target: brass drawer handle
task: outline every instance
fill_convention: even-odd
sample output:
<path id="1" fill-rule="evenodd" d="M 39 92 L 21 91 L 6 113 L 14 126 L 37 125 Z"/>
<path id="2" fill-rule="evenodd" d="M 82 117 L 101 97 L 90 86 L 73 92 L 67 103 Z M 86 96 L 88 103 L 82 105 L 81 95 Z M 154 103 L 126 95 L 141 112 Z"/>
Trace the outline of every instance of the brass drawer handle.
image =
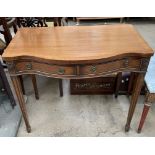
<path id="1" fill-rule="evenodd" d="M 125 59 L 123 65 L 125 66 L 123 67 L 128 67 L 129 64 L 129 60 L 127 59 Z"/>
<path id="2" fill-rule="evenodd" d="M 63 75 L 65 72 L 64 68 L 60 68 L 59 67 L 58 74 Z"/>
<path id="3" fill-rule="evenodd" d="M 97 69 L 96 66 L 91 66 L 90 71 L 93 73 L 95 73 Z"/>
<path id="4" fill-rule="evenodd" d="M 27 70 L 31 70 L 32 68 L 32 64 L 31 63 L 27 63 L 26 66 L 26 67 Z"/>
<path id="5" fill-rule="evenodd" d="M 13 69 L 14 65 L 13 62 L 8 62 L 6 63 L 9 70 Z"/>

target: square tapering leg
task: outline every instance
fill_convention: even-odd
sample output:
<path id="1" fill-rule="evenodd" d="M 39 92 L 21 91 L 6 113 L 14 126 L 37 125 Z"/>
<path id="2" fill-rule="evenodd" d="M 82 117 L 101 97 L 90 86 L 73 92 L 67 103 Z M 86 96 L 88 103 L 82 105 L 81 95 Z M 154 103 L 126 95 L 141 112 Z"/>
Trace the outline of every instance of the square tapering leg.
<path id="1" fill-rule="evenodd" d="M 27 132 L 31 132 L 31 127 L 29 123 L 27 112 L 25 103 L 24 98 L 22 92 L 20 81 L 19 77 L 15 76 L 11 77 L 14 87 L 17 97 L 20 108 L 26 125 Z"/>

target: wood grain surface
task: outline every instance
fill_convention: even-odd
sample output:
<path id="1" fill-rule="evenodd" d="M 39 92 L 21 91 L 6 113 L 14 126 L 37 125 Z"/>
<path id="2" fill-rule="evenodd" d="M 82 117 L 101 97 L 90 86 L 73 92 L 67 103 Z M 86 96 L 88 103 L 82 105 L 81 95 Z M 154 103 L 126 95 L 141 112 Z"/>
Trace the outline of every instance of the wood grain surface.
<path id="1" fill-rule="evenodd" d="M 116 25 L 112 25 L 92 26 L 76 26 L 58 27 L 50 28 L 52 27 L 34 28 L 21 28 L 17 33 L 3 54 L 3 58 L 6 60 L 11 60 L 23 57 L 33 57 L 57 61 L 63 61 L 74 62 L 76 63 L 82 61 L 93 60 L 104 59 L 116 56 L 132 54 L 143 56 L 150 56 L 153 54 L 152 50 L 135 29 L 132 25 L 128 24 L 120 24 Z"/>

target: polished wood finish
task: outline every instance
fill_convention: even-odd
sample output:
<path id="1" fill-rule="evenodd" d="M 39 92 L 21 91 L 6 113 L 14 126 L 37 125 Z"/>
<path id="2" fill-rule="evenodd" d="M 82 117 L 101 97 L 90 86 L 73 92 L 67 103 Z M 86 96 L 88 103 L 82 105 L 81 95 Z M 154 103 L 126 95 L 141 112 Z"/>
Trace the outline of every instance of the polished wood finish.
<path id="1" fill-rule="evenodd" d="M 39 62 L 25 61 L 19 62 L 17 61 L 16 65 L 15 63 L 16 69 L 16 74 L 20 74 L 25 72 L 30 72 L 34 71 L 40 73 L 38 72 L 50 73 L 54 75 L 68 76 L 72 76 L 76 75 L 76 67 L 60 65 L 55 65 L 53 64 L 52 66 L 49 64 Z"/>
<path id="2" fill-rule="evenodd" d="M 129 58 L 126 58 L 118 60 L 114 60 L 109 63 L 103 63 L 90 65 L 86 65 L 81 67 L 81 73 L 79 74 L 84 75 L 90 75 L 94 74 L 96 75 L 103 74 L 105 72 L 107 73 L 113 71 L 117 71 L 122 69 L 123 70 L 125 68 L 130 68 L 131 70 L 138 69 L 141 63 L 141 59 L 137 58 L 138 59 L 131 57 L 127 57 Z"/>
<path id="3" fill-rule="evenodd" d="M 35 74 L 62 79 L 73 79 L 90 78 L 106 76 L 110 74 L 124 72 L 137 72 L 137 79 L 134 88 L 130 106 L 125 130 L 128 131 L 130 127 L 130 125 L 136 104 L 143 82 L 144 74 L 146 73 L 150 58 L 153 54 L 153 51 L 148 45 L 136 31 L 132 25 L 124 24 L 119 25 L 91 26 L 76 26 L 48 28 L 24 28 L 20 29 L 5 51 L 3 55 L 4 59 L 7 63 L 9 70 L 11 76 L 14 77 L 15 88 L 18 95 L 19 101 L 23 107 L 23 99 L 21 102 L 21 95 L 18 82 L 16 77 L 19 75 L 28 74 Z M 27 116 L 23 114 L 28 129 L 30 127 L 28 121 Z M 21 109 L 22 113 L 25 110 Z"/>
<path id="4" fill-rule="evenodd" d="M 130 127 L 130 125 L 134 112 L 138 98 L 139 95 L 143 84 L 144 78 L 144 73 L 137 73 L 136 81 L 133 89 L 133 92 L 130 105 L 128 115 L 126 124 L 125 129 L 126 132 L 129 131 Z"/>
<path id="5" fill-rule="evenodd" d="M 17 34 L 9 45 L 4 54 L 5 60 L 22 58 L 25 56 L 26 58 L 31 57 L 43 59 L 55 62 L 62 63 L 70 63 L 75 64 L 79 63 L 80 65 L 83 60 L 83 63 L 89 62 L 93 60 L 96 61 L 108 59 L 113 57 L 117 55 L 118 59 L 123 57 L 132 55 L 136 56 L 149 56 L 152 54 L 152 50 L 133 27 L 132 25 L 124 24 L 119 25 L 115 25 L 93 26 L 76 26 L 58 27 L 50 28 L 52 27 L 34 28 L 20 28 Z"/>
<path id="6" fill-rule="evenodd" d="M 27 132 L 31 132 L 31 129 L 28 118 L 26 107 L 24 99 L 21 88 L 20 81 L 18 75 L 17 77 L 15 76 L 13 77 L 11 77 L 14 87 L 18 100 L 20 108 L 22 112 L 23 117 L 26 125 Z"/>

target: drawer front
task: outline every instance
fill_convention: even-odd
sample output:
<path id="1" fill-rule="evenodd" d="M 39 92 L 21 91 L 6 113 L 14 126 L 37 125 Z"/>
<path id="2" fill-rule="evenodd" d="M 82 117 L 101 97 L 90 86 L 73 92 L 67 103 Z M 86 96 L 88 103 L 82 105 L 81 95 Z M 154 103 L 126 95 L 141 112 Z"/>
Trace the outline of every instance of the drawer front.
<path id="1" fill-rule="evenodd" d="M 136 70 L 140 68 L 141 61 L 139 60 L 141 59 L 135 59 L 125 58 L 125 59 L 114 61 L 109 62 L 101 64 L 85 65 L 80 67 L 80 74 L 83 75 L 96 75 L 101 74 L 106 72 L 119 71 L 121 69 L 125 69 L 130 70 L 128 69 Z"/>
<path id="2" fill-rule="evenodd" d="M 16 68 L 16 73 L 25 72 L 35 72 L 33 71 L 37 72 L 49 74 L 55 75 L 59 75 L 63 76 L 63 75 L 65 76 L 66 75 L 70 76 L 69 75 L 73 76 L 72 75 L 74 76 L 76 72 L 75 67 L 66 66 L 52 65 L 47 64 L 43 63 L 33 62 L 26 61 L 24 62 L 20 62 L 16 63 L 15 70 Z"/>

